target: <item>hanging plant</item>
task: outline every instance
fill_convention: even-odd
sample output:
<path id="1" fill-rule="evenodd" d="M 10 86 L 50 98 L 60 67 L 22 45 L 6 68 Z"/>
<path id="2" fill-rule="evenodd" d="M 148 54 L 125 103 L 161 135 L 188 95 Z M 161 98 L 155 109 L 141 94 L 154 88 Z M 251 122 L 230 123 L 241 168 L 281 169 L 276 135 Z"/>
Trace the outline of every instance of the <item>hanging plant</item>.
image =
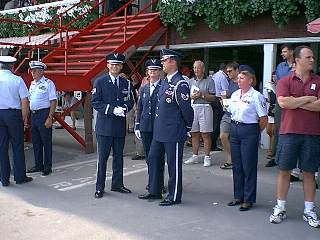
<path id="1" fill-rule="evenodd" d="M 288 23 L 289 19 L 292 17 L 297 16 L 303 13 L 305 16 L 307 21 L 311 21 L 320 16 L 320 0 L 236 0 L 160 0 L 158 3 L 158 9 L 160 12 L 161 19 L 165 25 L 169 25 L 174 27 L 180 35 L 181 37 L 186 38 L 186 30 L 194 26 L 194 20 L 198 17 L 202 18 L 211 30 L 218 30 L 222 23 L 232 25 L 242 23 L 244 17 L 255 17 L 261 14 L 269 13 L 275 22 L 280 26 Z"/>

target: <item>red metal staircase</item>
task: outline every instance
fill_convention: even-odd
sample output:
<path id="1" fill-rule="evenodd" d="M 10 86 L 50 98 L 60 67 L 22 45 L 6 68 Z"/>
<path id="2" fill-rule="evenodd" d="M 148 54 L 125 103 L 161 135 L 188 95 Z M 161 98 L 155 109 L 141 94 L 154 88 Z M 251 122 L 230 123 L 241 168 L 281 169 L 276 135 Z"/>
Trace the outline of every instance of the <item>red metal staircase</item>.
<path id="1" fill-rule="evenodd" d="M 144 42 L 157 32 L 164 28 L 159 17 L 159 13 L 140 13 L 130 16 L 126 16 L 126 10 L 124 16 L 116 17 L 116 13 L 110 16 L 104 17 L 93 23 L 74 37 L 67 41 L 65 49 L 59 48 L 55 49 L 41 60 L 49 67 L 45 73 L 48 78 L 54 81 L 58 90 L 69 91 L 74 90 L 87 91 L 91 89 L 91 80 L 106 69 L 105 57 L 108 53 L 116 51 L 121 53 L 139 48 Z"/>
<path id="2" fill-rule="evenodd" d="M 128 59 L 134 53 L 136 49 L 153 36 L 156 42 L 144 56 L 138 64 L 138 66 L 134 66 L 129 59 L 126 60 L 128 66 L 131 70 L 133 74 L 138 68 L 166 31 L 160 20 L 159 13 L 145 13 L 158 2 L 154 0 L 147 4 L 137 13 L 133 15 L 127 15 L 127 9 L 134 0 L 129 0 L 128 3 L 109 16 L 103 15 L 71 38 L 64 39 L 64 42 L 60 42 L 60 46 L 49 46 L 50 51 L 42 60 L 48 67 L 44 75 L 55 82 L 57 90 L 62 91 L 81 91 L 88 92 L 86 97 L 65 111 L 62 115 L 66 115 L 84 101 L 85 103 L 85 111 L 90 112 L 90 91 L 92 88 L 92 80 L 102 73 L 106 71 L 106 64 L 105 57 L 108 53 L 115 52 L 125 53 Z M 59 114 L 55 114 L 55 120 L 59 122 L 81 145 L 85 147 L 86 152 L 92 152 L 92 137 L 91 114 L 87 113 L 85 119 L 85 126 L 87 120 L 86 137 L 86 141 L 66 123 Z M 16 55 L 25 47 L 30 49 L 27 56 L 23 60 L 16 68 L 16 73 L 21 74 L 27 83 L 31 81 L 31 75 L 20 71 L 31 59 L 31 52 L 41 46 L 26 46 L 19 46 L 19 50 Z M 58 34 L 64 31 L 68 37 L 68 31 L 73 31 L 70 27 L 71 23 L 66 26 L 55 27 L 58 28 Z M 41 48 L 49 48 L 44 43 Z M 92 9 L 98 10 L 99 4 Z"/>

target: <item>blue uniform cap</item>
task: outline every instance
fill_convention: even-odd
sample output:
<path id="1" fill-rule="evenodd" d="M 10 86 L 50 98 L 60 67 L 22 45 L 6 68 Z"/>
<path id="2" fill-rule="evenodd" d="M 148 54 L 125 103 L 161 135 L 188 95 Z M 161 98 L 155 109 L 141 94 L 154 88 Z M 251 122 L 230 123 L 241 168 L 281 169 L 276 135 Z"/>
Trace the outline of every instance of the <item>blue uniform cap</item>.
<path id="1" fill-rule="evenodd" d="M 156 59 L 150 59 L 145 62 L 145 67 L 149 70 L 157 70 L 162 69 L 162 65 L 160 60 Z"/>
<path id="2" fill-rule="evenodd" d="M 119 53 L 110 53 L 112 54 L 108 54 L 106 57 L 107 62 L 111 64 L 122 64 L 124 62 L 125 58 L 125 56 L 123 54 Z"/>
<path id="3" fill-rule="evenodd" d="M 14 57 L 10 56 L 0 56 L 0 63 L 13 63 L 17 61 L 18 60 Z"/>
<path id="4" fill-rule="evenodd" d="M 160 52 L 160 61 L 163 61 L 169 58 L 181 58 L 182 56 L 181 54 L 173 50 L 169 49 L 162 49 Z"/>
<path id="5" fill-rule="evenodd" d="M 39 61 L 30 61 L 29 64 L 30 69 L 40 69 L 45 70 L 47 67 L 43 62 Z"/>
<path id="6" fill-rule="evenodd" d="M 254 75 L 255 75 L 255 72 L 253 68 L 248 65 L 240 65 L 239 68 L 239 72 L 246 71 Z"/>

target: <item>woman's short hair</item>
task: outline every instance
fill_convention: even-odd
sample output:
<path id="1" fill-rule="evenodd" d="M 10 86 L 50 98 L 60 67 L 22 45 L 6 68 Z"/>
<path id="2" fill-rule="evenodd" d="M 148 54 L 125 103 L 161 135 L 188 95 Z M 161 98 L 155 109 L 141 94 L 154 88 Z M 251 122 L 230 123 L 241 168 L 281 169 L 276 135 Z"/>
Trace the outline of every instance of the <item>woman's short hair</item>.
<path id="1" fill-rule="evenodd" d="M 252 80 L 251 83 L 252 86 L 255 87 L 257 83 L 256 77 L 255 74 L 253 74 L 248 71 L 242 71 L 238 74 L 246 75 L 245 76 Z"/>

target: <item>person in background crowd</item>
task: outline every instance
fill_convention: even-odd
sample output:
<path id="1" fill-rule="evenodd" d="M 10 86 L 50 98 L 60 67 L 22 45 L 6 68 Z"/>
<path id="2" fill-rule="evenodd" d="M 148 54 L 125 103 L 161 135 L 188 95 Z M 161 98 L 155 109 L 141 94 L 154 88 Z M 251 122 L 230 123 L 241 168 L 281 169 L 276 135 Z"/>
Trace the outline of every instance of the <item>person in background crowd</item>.
<path id="1" fill-rule="evenodd" d="M 141 88 L 142 84 L 139 80 L 138 76 L 134 73 L 131 78 L 132 80 L 134 90 L 135 100 L 135 104 L 133 108 L 127 115 L 128 130 L 129 134 L 134 132 L 135 124 L 135 120 L 137 113 L 137 107 L 139 95 L 139 89 Z M 135 160 L 141 160 L 145 159 L 145 157 L 143 145 L 141 138 L 140 139 L 135 136 L 134 138 L 135 148 L 135 155 L 130 159 Z M 129 79 L 126 75 L 122 73 L 124 78 Z"/>
<path id="2" fill-rule="evenodd" d="M 76 130 L 76 121 L 83 117 L 83 108 L 82 104 L 79 104 L 75 109 L 71 110 L 69 116 L 71 116 L 72 122 L 72 126 L 73 130 Z M 69 108 L 78 102 L 78 100 L 77 98 L 73 96 L 71 92 L 67 92 L 63 94 L 63 100 L 64 100 L 62 109 L 62 113 L 67 109 Z M 62 129 L 62 126 L 57 126 L 56 129 Z M 65 115 L 61 118 L 64 120 L 65 119 Z"/>
<path id="3" fill-rule="evenodd" d="M 320 222 L 317 217 L 314 204 L 316 191 L 315 174 L 319 168 L 320 158 L 320 126 L 319 122 L 320 102 L 320 77 L 313 74 L 314 56 L 311 48 L 304 46 L 299 46 L 293 51 L 293 56 L 295 63 L 295 68 L 294 72 L 283 78 L 278 83 L 276 92 L 279 105 L 282 109 L 281 116 L 281 122 L 279 132 L 279 141 L 276 156 L 276 160 L 279 167 L 279 171 L 277 181 L 277 202 L 269 219 L 271 223 L 281 223 L 286 217 L 286 204 L 287 196 L 290 184 L 290 171 L 298 165 L 303 173 L 304 209 L 303 220 L 313 227 L 320 227 Z"/>
<path id="4" fill-rule="evenodd" d="M 220 124 L 220 139 L 226 156 L 226 160 L 225 163 L 220 166 L 221 169 L 232 169 L 232 161 L 230 147 L 230 142 L 229 138 L 230 134 L 231 114 L 225 109 L 224 108 L 225 111 Z M 238 63 L 234 62 L 227 64 L 226 71 L 228 75 L 229 81 L 228 91 L 224 92 L 222 92 L 221 97 L 223 102 L 223 99 L 228 99 L 231 97 L 232 93 L 239 89 L 238 83 L 239 65 Z"/>
<path id="5" fill-rule="evenodd" d="M 131 193 L 131 190 L 125 187 L 123 183 L 123 151 L 125 142 L 126 128 L 126 114 L 133 108 L 134 102 L 133 86 L 129 81 L 119 76 L 122 69 L 125 56 L 119 53 L 111 53 L 106 56 L 107 64 L 109 71 L 108 73 L 103 75 L 95 80 L 92 92 L 92 107 L 97 111 L 96 130 L 98 160 L 96 190 L 94 196 L 96 198 L 102 198 L 104 194 L 107 162 L 111 149 L 113 150 L 113 160 L 112 167 L 113 171 L 112 178 L 111 191 L 123 193 Z"/>
<path id="6" fill-rule="evenodd" d="M 220 66 L 219 71 L 214 74 L 212 78 L 214 82 L 216 95 L 217 98 L 212 102 L 213 114 L 213 131 L 211 137 L 212 141 L 211 150 L 214 151 L 222 151 L 222 149 L 218 148 L 217 145 L 217 140 L 220 134 L 220 125 L 222 117 L 224 113 L 221 102 L 221 93 L 228 91 L 229 84 L 228 79 L 228 77 L 226 73 L 226 66 L 223 62 Z"/>
<path id="7" fill-rule="evenodd" d="M 281 79 L 282 78 L 290 74 L 292 70 L 294 62 L 293 55 L 293 46 L 289 44 L 285 44 L 281 46 L 281 55 L 284 60 L 284 62 L 279 63 L 277 67 L 275 72 L 276 74 L 276 85 Z M 278 140 L 280 124 L 281 114 L 281 109 L 277 101 L 276 102 L 274 110 L 274 142 L 272 148 L 272 156 L 271 158 L 266 165 L 266 167 L 271 167 L 276 166 L 275 157 L 277 149 Z M 298 180 L 300 178 L 296 179 L 293 176 L 293 180 Z"/>
<path id="8" fill-rule="evenodd" d="M 181 203 L 182 191 L 182 167 L 183 149 L 187 134 L 191 129 L 193 118 L 193 110 L 191 106 L 190 91 L 189 85 L 178 71 L 178 64 L 180 60 L 180 54 L 170 49 L 162 49 L 160 53 L 161 61 L 164 71 L 167 75 L 163 81 L 159 93 L 159 98 L 156 110 L 154 125 L 154 134 L 148 157 L 149 165 L 149 194 L 143 199 L 162 199 L 161 186 L 164 166 L 165 162 L 163 157 L 165 153 L 168 166 L 169 178 L 168 185 L 169 195 L 158 204 L 161 206 L 168 206 Z"/>
<path id="9" fill-rule="evenodd" d="M 211 133 L 213 130 L 213 112 L 210 103 L 214 100 L 215 96 L 215 89 L 214 82 L 210 79 L 205 77 L 205 64 L 201 61 L 195 61 L 193 67 L 195 77 L 190 80 L 191 95 L 192 103 L 192 107 L 194 111 L 194 117 L 191 131 L 192 139 L 192 149 L 193 153 L 192 157 L 183 163 L 188 164 L 199 163 L 200 161 L 198 154 L 200 145 L 200 134 L 203 140 L 204 146 L 205 156 L 203 162 L 204 167 L 208 167 L 211 166 L 211 159 L 210 155 L 211 145 Z"/>
<path id="10" fill-rule="evenodd" d="M 13 156 L 13 173 L 16 184 L 21 184 L 29 182 L 33 180 L 31 177 L 26 176 L 26 170 L 24 150 L 24 139 L 23 135 L 24 129 L 24 125 L 27 125 L 28 121 L 29 106 L 28 97 L 29 95 L 28 90 L 22 78 L 12 73 L 12 69 L 17 59 L 10 56 L 0 56 L 0 132 L 0 177 L 2 185 L 5 187 L 10 185 L 10 174 L 11 170 L 9 158 L 9 142 L 12 146 Z"/>
<path id="11" fill-rule="evenodd" d="M 254 70 L 249 66 L 243 65 L 239 70 L 238 81 L 239 89 L 232 94 L 230 100 L 228 100 L 227 109 L 231 114 L 230 142 L 233 165 L 234 199 L 228 203 L 228 206 L 233 206 L 240 205 L 239 211 L 248 211 L 256 201 L 258 151 L 259 145 L 260 133 L 265 127 L 267 123 L 267 109 L 264 96 L 254 89 L 252 86 L 254 79 Z"/>
<path id="12" fill-rule="evenodd" d="M 33 80 L 31 83 L 29 91 L 30 95 L 29 100 L 30 100 L 31 120 L 31 129 L 32 141 L 34 152 L 35 162 L 35 166 L 28 170 L 28 173 L 37 172 L 42 171 L 42 175 L 46 176 L 52 173 L 52 131 L 53 115 L 55 112 L 57 101 L 56 89 L 54 83 L 49 79 L 44 76 L 44 70 L 46 69 L 46 65 L 40 61 L 30 61 L 29 64 Z"/>
<path id="13" fill-rule="evenodd" d="M 267 126 L 266 131 L 269 136 L 269 146 L 267 154 L 267 159 L 271 159 L 272 157 L 272 148 L 274 140 L 274 110 L 276 99 L 276 85 L 275 87 L 276 77 L 275 72 L 272 74 L 270 82 L 266 84 L 265 88 L 266 94 L 266 99 L 268 103 L 268 122 Z"/>

